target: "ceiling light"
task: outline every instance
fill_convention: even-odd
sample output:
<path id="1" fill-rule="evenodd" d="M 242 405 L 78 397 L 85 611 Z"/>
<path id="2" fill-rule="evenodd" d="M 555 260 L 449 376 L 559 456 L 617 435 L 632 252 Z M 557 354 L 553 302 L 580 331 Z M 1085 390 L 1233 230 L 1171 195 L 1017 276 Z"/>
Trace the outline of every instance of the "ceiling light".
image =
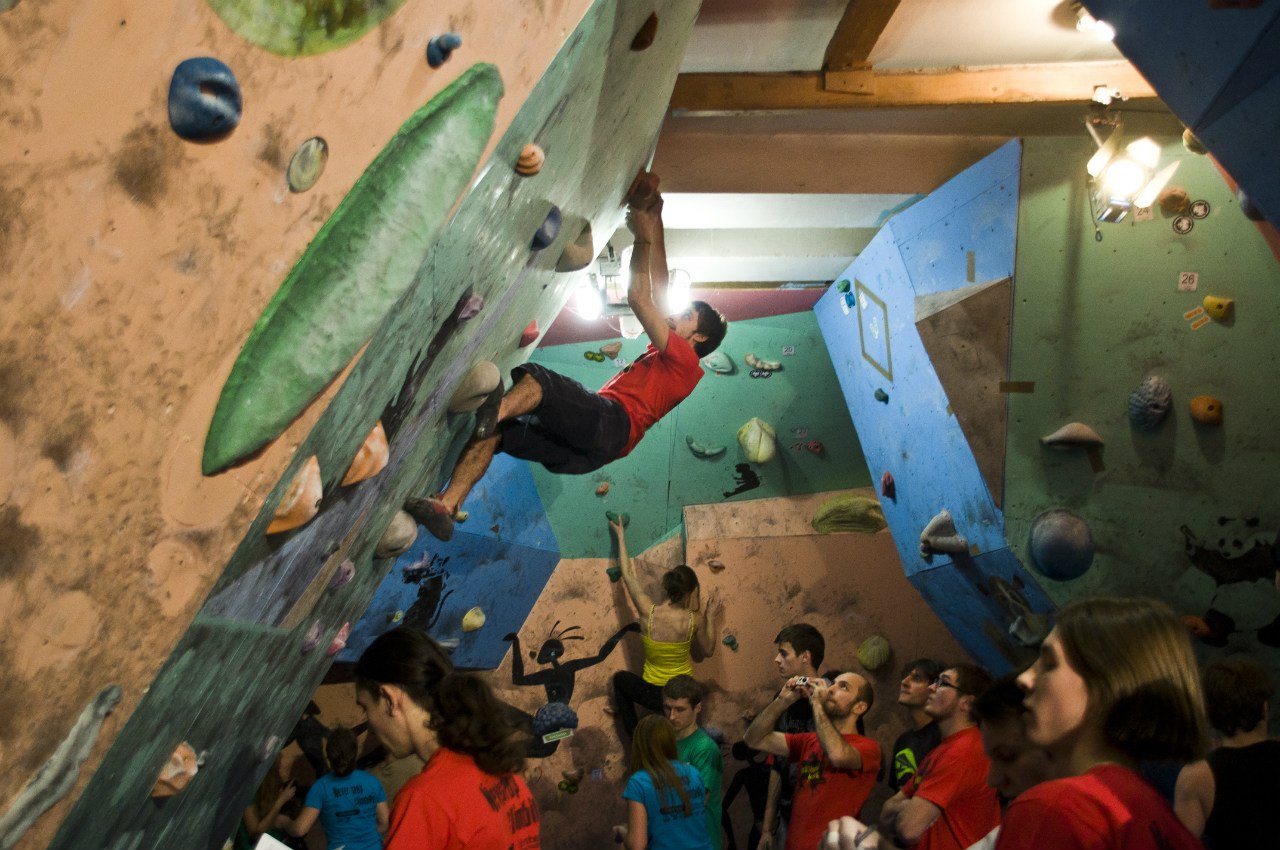
<path id="1" fill-rule="evenodd" d="M 668 315 L 676 315 L 682 313 L 690 307 L 692 302 L 691 292 L 692 282 L 690 274 L 685 269 L 671 269 L 669 273 L 669 280 L 667 290 L 667 305 Z"/>
<path id="2" fill-rule="evenodd" d="M 1100 139 L 1097 122 L 1086 118 L 1086 126 L 1098 147 L 1087 163 L 1086 169 L 1090 177 L 1093 210 L 1095 219 L 1100 222 L 1118 222 L 1124 219 L 1131 209 L 1149 207 L 1177 170 L 1179 162 L 1175 161 L 1156 173 L 1162 148 L 1147 136 L 1130 142 L 1121 153 L 1122 123 L 1117 115 L 1108 138 Z"/>
<path id="3" fill-rule="evenodd" d="M 1083 33 L 1091 35 L 1101 41 L 1110 42 L 1115 38 L 1115 29 L 1109 24 L 1096 18 L 1079 3 L 1074 3 L 1077 31 Z"/>
<path id="4" fill-rule="evenodd" d="M 593 321 L 599 318 L 603 313 L 605 302 L 603 289 L 599 286 L 597 277 L 593 274 L 587 276 L 577 287 L 574 294 L 574 311 L 584 320 Z"/>

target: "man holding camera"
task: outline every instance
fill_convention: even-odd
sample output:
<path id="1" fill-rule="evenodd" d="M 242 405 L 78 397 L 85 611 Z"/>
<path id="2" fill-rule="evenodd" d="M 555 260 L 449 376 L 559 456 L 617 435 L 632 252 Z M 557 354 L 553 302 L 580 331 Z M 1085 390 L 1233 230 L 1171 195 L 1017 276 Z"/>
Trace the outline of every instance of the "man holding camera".
<path id="1" fill-rule="evenodd" d="M 743 738 L 748 746 L 785 758 L 799 767 L 785 850 L 811 850 L 818 845 L 830 821 L 846 815 L 858 816 L 875 784 L 881 760 L 879 744 L 857 732 L 860 718 L 870 709 L 874 696 L 871 684 L 856 673 L 839 673 L 829 682 L 823 678 L 800 676 L 789 678 L 777 697 L 754 719 Z M 779 718 L 800 699 L 808 699 L 813 711 L 815 732 L 794 734 L 772 731 Z"/>

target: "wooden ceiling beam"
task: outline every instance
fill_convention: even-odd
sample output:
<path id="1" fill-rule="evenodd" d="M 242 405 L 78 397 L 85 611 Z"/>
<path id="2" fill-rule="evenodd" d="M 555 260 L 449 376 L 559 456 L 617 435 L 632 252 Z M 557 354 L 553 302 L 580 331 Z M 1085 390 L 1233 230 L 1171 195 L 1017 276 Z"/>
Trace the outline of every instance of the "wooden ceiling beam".
<path id="1" fill-rule="evenodd" d="M 869 94 L 874 90 L 874 76 L 869 58 L 872 51 L 899 4 L 901 0 L 850 0 L 848 5 L 827 47 L 823 62 L 824 86 L 829 89 Z"/>
<path id="2" fill-rule="evenodd" d="M 826 108 L 845 109 L 888 107 L 932 107 L 965 104 L 1088 102 L 1096 85 L 1117 89 L 1126 99 L 1156 99 L 1156 95 L 1144 78 L 1127 61 L 1048 64 L 934 71 L 874 72 L 874 87 L 866 93 L 830 90 L 821 72 L 765 73 L 715 73 L 679 74 L 670 105 L 676 113 L 729 112 Z"/>

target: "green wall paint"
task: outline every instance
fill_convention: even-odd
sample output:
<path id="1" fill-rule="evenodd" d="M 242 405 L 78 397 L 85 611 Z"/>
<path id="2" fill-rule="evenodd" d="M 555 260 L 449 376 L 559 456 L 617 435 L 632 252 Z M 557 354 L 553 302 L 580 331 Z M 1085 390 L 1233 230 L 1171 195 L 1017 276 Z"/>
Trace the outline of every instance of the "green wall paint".
<path id="1" fill-rule="evenodd" d="M 565 558 L 606 556 L 612 548 L 604 510 L 629 512 L 628 543 L 631 552 L 640 552 L 681 525 L 683 506 L 724 501 L 724 492 L 735 489 L 735 465 L 746 461 L 736 441 L 736 430 L 754 415 L 770 423 L 778 433 L 778 454 L 771 462 L 752 467 L 762 480 L 759 487 L 731 498 L 745 500 L 869 486 L 870 477 L 813 313 L 809 312 L 732 323 L 723 347 L 739 367 L 734 375 L 707 374 L 689 398 L 650 431 L 632 454 L 588 476 L 556 476 L 534 465 L 535 482 Z M 531 360 L 575 378 L 594 391 L 618 370 L 612 363 L 595 363 L 582 356 L 594 344 L 575 344 L 539 349 Z M 747 353 L 783 362 L 784 368 L 767 379 L 752 379 L 742 357 Z M 729 446 L 725 454 L 713 459 L 696 458 L 686 446 L 686 434 L 704 444 Z M 626 340 L 620 357 L 630 362 L 644 351 L 647 339 Z M 822 455 L 791 448 L 792 444 L 817 439 L 826 446 Z M 601 481 L 610 482 L 609 493 L 601 498 L 594 493 Z M 793 355 L 783 355 L 784 346 L 795 346 Z M 796 436 L 799 428 L 807 429 L 807 437 Z"/>
<path id="2" fill-rule="evenodd" d="M 1006 523 L 1011 548 L 1028 564 L 1026 541 L 1031 520 L 1043 510 L 1064 506 L 1087 518 L 1099 549 L 1092 569 L 1081 578 L 1066 584 L 1039 578 L 1046 592 L 1059 603 L 1089 593 L 1160 596 L 1181 612 L 1200 614 L 1213 606 L 1237 619 L 1233 644 L 1256 648 L 1253 631 L 1280 614 L 1280 594 L 1269 580 L 1219 588 L 1186 557 L 1180 526 L 1226 541 L 1258 533 L 1272 540 L 1280 526 L 1280 506 L 1275 497 L 1280 452 L 1275 426 L 1280 412 L 1280 365 L 1273 333 L 1280 320 L 1280 270 L 1254 225 L 1245 219 L 1210 160 L 1190 155 L 1174 139 L 1163 142 L 1163 161 L 1183 160 L 1173 182 L 1212 205 L 1212 213 L 1185 236 L 1178 236 L 1158 210 L 1153 221 L 1101 225 L 1102 242 L 1095 241 L 1087 205 L 1084 166 L 1092 147 L 1083 139 L 1028 139 L 1024 151 L 1010 378 L 1035 382 L 1034 394 L 1010 394 L 1006 476 Z M 1173 410 L 1160 427 L 1147 433 L 1132 429 L 1127 418 L 1128 393 L 1151 373 L 1163 374 L 1173 388 Z M 1094 473 L 1084 453 L 1061 453 L 1042 447 L 1037 438 L 1072 420 L 1086 422 L 1105 438 L 1104 471 Z M 1206 293 L 1235 298 L 1235 321 L 1192 329 L 1183 314 L 1198 307 Z M 1204 428 L 1189 419 L 1187 400 L 1205 393 L 1224 402 L 1225 422 L 1221 428 Z M 1178 291 L 1180 272 L 1198 272 L 1198 292 Z M 1255 529 L 1218 518 L 1259 517 Z M 1268 649 L 1274 666 L 1280 656 Z"/>

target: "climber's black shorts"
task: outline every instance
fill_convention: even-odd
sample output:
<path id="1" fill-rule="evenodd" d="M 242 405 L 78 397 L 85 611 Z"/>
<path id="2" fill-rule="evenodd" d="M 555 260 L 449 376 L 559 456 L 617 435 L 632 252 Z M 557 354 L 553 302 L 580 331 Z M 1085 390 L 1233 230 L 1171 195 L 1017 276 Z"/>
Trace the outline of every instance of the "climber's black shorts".
<path id="1" fill-rule="evenodd" d="M 499 450 L 515 457 L 539 463 L 552 472 L 562 474 L 583 474 L 591 472 L 616 459 L 623 452 L 630 437 L 630 419 L 622 405 L 587 389 L 577 381 L 534 363 L 525 363 L 511 370 L 513 384 L 527 374 L 539 383 L 542 390 L 542 402 L 533 412 L 501 424 Z"/>

